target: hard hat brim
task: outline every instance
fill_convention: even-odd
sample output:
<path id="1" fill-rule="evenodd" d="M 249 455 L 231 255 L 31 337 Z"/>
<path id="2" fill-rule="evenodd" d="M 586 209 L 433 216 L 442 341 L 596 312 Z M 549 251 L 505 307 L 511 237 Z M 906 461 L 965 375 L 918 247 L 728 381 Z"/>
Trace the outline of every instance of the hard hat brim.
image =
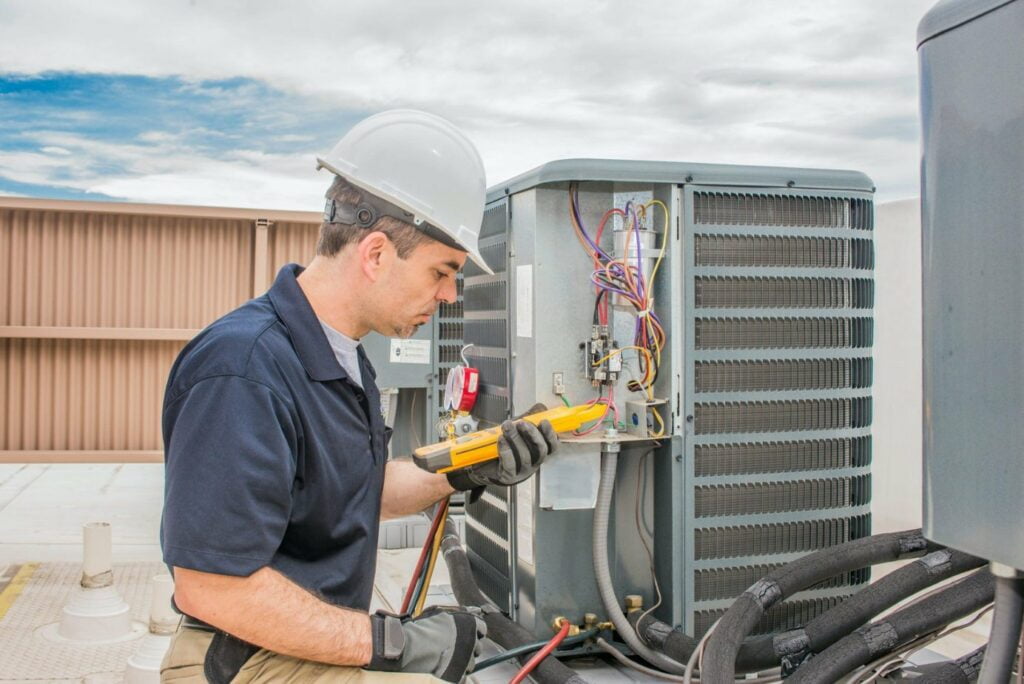
<path id="1" fill-rule="evenodd" d="M 363 190 L 388 201 L 403 210 L 411 214 L 418 220 L 428 223 L 445 234 L 459 245 L 467 254 L 469 259 L 488 275 L 494 275 L 494 272 L 479 252 L 478 248 L 464 244 L 450 228 L 439 223 L 430 216 L 426 216 L 419 210 L 383 189 L 376 187 L 357 178 L 353 174 L 342 171 L 334 165 L 320 157 L 317 157 L 317 169 L 324 168 L 341 177 L 353 185 Z"/>

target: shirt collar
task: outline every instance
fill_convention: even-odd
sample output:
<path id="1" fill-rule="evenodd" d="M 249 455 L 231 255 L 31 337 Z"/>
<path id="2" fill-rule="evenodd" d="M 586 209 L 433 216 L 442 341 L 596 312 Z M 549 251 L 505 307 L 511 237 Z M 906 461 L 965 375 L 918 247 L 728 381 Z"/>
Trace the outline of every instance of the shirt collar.
<path id="1" fill-rule="evenodd" d="M 268 296 L 278 316 L 288 330 L 295 350 L 306 372 L 313 380 L 322 382 L 350 378 L 338 362 L 324 331 L 309 302 L 295 278 L 305 269 L 297 264 L 286 264 L 279 272 L 274 283 L 268 292 Z M 360 346 L 358 355 L 362 361 L 365 357 Z"/>

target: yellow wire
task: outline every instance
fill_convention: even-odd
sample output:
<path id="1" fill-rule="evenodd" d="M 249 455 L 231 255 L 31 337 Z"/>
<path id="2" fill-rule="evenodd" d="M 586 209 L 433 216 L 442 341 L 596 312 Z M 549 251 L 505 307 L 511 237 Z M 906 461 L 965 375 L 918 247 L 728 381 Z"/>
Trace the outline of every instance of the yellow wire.
<path id="1" fill-rule="evenodd" d="M 656 437 L 663 437 L 665 434 L 665 425 L 657 409 L 652 407 L 651 411 L 660 427 L 659 431 L 653 436 Z"/>
<path id="2" fill-rule="evenodd" d="M 447 516 L 451 506 L 446 506 L 443 516 L 439 523 L 432 545 L 430 561 L 428 565 L 421 593 L 413 612 L 413 616 L 417 616 L 421 614 L 427 597 L 429 586 L 436 563 L 439 556 L 439 549 L 444 532 Z"/>
<path id="3" fill-rule="evenodd" d="M 662 244 L 660 249 L 658 258 L 652 271 L 651 277 L 648 282 L 648 287 L 649 291 L 653 289 L 653 283 L 660 265 L 665 254 L 670 234 L 670 219 L 669 212 L 666 205 L 662 201 L 655 199 L 643 206 L 659 206 L 663 211 L 665 219 L 665 223 L 663 231 Z"/>
<path id="4" fill-rule="evenodd" d="M 614 349 L 608 354 L 592 364 L 593 367 L 598 367 L 614 356 L 618 355 L 627 350 L 636 350 L 646 355 L 648 359 L 651 358 L 650 351 L 642 347 L 631 345 Z"/>
<path id="5" fill-rule="evenodd" d="M 659 250 L 659 254 L 647 283 L 647 290 L 648 300 L 653 299 L 654 284 L 656 276 L 665 255 L 670 235 L 670 215 L 667 207 L 662 201 L 655 199 L 643 205 L 645 213 L 648 207 L 657 206 L 662 209 L 665 221 L 662 233 L 662 244 Z M 663 331 L 653 321 L 650 316 L 646 316 L 645 324 L 648 328 L 655 347 L 655 357 L 660 367 L 662 347 L 659 341 L 660 337 L 659 332 L 663 335 Z"/>
<path id="6" fill-rule="evenodd" d="M 647 363 L 642 384 L 649 399 L 653 398 L 653 393 L 648 381 L 651 377 L 652 367 L 652 357 L 649 350 L 639 346 L 631 345 L 612 350 L 611 352 L 599 360 L 593 363 L 593 367 L 598 367 L 612 357 L 620 354 L 626 350 L 636 350 L 645 356 Z"/>

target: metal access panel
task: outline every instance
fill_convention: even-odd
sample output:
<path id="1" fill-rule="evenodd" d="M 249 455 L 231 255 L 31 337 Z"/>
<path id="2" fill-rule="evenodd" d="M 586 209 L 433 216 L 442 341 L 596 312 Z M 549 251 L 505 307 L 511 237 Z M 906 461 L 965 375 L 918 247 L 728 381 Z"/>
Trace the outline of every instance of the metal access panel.
<path id="1" fill-rule="evenodd" d="M 870 534 L 870 497 L 873 274 L 873 211 L 870 191 L 734 186 L 691 183 L 675 190 L 680 229 L 677 242 L 680 331 L 673 342 L 680 357 L 683 448 L 679 458 L 659 462 L 658 481 L 672 484 L 659 498 L 661 566 L 671 598 L 663 616 L 695 636 L 703 635 L 745 588 L 777 567 L 805 553 Z M 838 576 L 771 609 L 756 632 L 794 628 L 836 604 L 870 579 L 868 570 Z"/>
<path id="2" fill-rule="evenodd" d="M 467 349 L 467 360 L 480 371 L 480 386 L 474 414 L 483 428 L 498 425 L 511 415 L 511 383 L 509 375 L 510 350 L 508 297 L 509 271 L 509 206 L 506 199 L 488 204 L 484 214 L 479 241 L 480 252 L 495 274 L 488 275 L 470 261 L 465 264 L 463 282 L 463 329 L 464 343 L 472 346 Z M 510 504 L 512 491 L 508 487 L 487 487 L 479 499 L 465 504 L 465 539 L 469 561 L 480 589 L 507 614 L 513 614 L 515 607 L 513 597 L 515 538 L 514 508 Z"/>
<path id="3" fill-rule="evenodd" d="M 923 138 L 922 190 L 924 387 L 924 532 L 932 540 L 1016 568 L 1024 568 L 1024 458 L 1020 457 L 1024 436 L 1024 355 L 1024 309 L 1020 300 L 1024 285 L 1024 46 L 1024 2 L 974 2 L 942 2 L 923 19 L 919 28 Z"/>
<path id="4" fill-rule="evenodd" d="M 589 334 L 594 304 L 590 262 L 576 241 L 567 214 L 570 183 L 578 183 L 583 222 L 595 227 L 604 213 L 629 198 L 658 199 L 669 208 L 666 254 L 655 288 L 655 303 L 670 338 L 654 393 L 663 400 L 668 433 L 655 450 L 626 447 L 620 454 L 609 543 L 616 594 L 640 594 L 650 607 L 656 594 L 644 541 L 653 541 L 654 569 L 663 597 L 659 617 L 701 635 L 737 594 L 771 569 L 801 554 L 870 534 L 870 407 L 873 290 L 872 185 L 862 173 L 597 159 L 554 162 L 491 189 L 481 242 L 495 277 L 466 268 L 465 341 L 474 344 L 469 361 L 481 368 L 482 398 L 474 412 L 486 426 L 525 410 L 536 401 L 554 405 L 553 376 L 560 373 L 573 404 L 593 398 L 578 346 Z M 596 495 L 599 445 L 565 442 L 536 478 L 514 489 L 490 488 L 477 503 L 468 505 L 466 539 L 472 566 L 483 591 L 539 638 L 549 636 L 551 619 L 561 614 L 578 621 L 588 611 L 603 617 L 592 570 L 591 495 Z M 845 575 L 792 598 L 771 614 L 765 629 L 800 625 L 850 594 L 869 577 L 862 572 Z M 620 343 L 628 343 L 635 317 L 630 312 L 614 312 L 611 327 Z M 629 398 L 622 379 L 615 396 Z"/>

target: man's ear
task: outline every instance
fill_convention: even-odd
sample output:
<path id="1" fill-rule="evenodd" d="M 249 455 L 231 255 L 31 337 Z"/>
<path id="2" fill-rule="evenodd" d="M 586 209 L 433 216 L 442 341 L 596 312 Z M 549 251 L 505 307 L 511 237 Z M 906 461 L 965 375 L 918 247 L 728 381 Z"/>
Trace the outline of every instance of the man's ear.
<path id="1" fill-rule="evenodd" d="M 373 231 L 358 243 L 357 255 L 359 255 L 360 265 L 365 276 L 372 282 L 376 282 L 383 269 L 387 268 L 394 250 L 389 238 L 381 231 Z"/>

